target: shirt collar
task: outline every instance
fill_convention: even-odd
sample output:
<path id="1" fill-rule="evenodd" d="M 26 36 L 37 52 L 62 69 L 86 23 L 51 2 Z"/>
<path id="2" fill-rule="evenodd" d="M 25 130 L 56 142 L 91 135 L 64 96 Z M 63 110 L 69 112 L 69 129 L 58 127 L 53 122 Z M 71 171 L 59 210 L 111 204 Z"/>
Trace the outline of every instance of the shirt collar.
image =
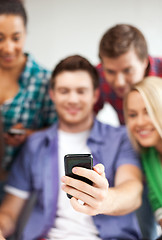
<path id="1" fill-rule="evenodd" d="M 104 135 L 100 133 L 105 129 L 102 128 L 103 124 L 102 124 L 95 118 L 94 117 L 94 122 L 89 136 L 88 141 L 90 140 L 95 142 L 102 143 L 104 142 L 104 140 L 102 136 Z M 46 130 L 46 136 L 49 141 L 52 141 L 55 137 L 57 133 L 58 129 L 58 121 Z"/>
<path id="2" fill-rule="evenodd" d="M 102 130 L 102 128 L 103 124 L 102 124 L 95 118 L 94 117 L 94 122 L 91 130 L 90 135 L 88 139 L 88 141 L 91 140 L 98 143 L 103 143 L 104 141 L 103 136 L 102 138 L 103 134 L 101 134 Z"/>

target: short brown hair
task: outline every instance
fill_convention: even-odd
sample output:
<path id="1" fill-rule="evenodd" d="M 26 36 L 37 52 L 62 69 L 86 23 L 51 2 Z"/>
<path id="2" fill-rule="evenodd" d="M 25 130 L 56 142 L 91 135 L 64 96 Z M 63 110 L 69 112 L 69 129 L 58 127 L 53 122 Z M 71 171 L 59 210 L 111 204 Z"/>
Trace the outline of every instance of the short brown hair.
<path id="1" fill-rule="evenodd" d="M 140 30 L 133 26 L 125 24 L 118 24 L 108 30 L 103 36 L 100 42 L 99 49 L 99 56 L 101 60 L 103 56 L 111 58 L 115 58 L 127 52 L 133 47 L 139 59 L 142 61 L 147 58 L 148 58 L 148 50 L 147 43 L 144 36 Z"/>
<path id="2" fill-rule="evenodd" d="M 55 84 L 55 80 L 56 76 L 62 72 L 67 71 L 75 71 L 82 70 L 88 72 L 92 79 L 92 81 L 94 89 L 98 88 L 99 86 L 99 80 L 97 71 L 95 67 L 85 58 L 81 56 L 77 55 L 72 55 L 74 56 L 70 56 L 60 61 L 56 66 L 52 73 L 51 80 L 51 88 L 54 88 Z"/>

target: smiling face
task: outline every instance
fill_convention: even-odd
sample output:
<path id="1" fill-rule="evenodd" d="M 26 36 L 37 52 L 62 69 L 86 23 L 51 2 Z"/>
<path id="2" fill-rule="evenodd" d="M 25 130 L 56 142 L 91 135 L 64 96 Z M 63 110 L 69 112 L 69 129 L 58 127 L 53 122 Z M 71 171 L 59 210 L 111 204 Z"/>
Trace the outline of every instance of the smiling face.
<path id="1" fill-rule="evenodd" d="M 91 77 L 88 72 L 81 70 L 75 71 L 64 71 L 58 74 L 55 78 L 55 84 L 54 89 L 50 89 L 50 95 L 55 104 L 56 110 L 58 114 L 59 118 L 59 125 L 60 129 L 67 131 L 79 131 L 83 131 L 90 128 L 93 122 L 93 106 L 97 100 L 98 94 L 98 90 L 94 90 Z"/>
<path id="2" fill-rule="evenodd" d="M 24 24 L 24 22 L 21 16 L 15 15 L 0 15 L 0 68 L 10 69 L 20 64 L 24 59 L 23 49 L 25 40 L 26 32 Z"/>
<path id="3" fill-rule="evenodd" d="M 137 56 L 134 49 L 130 49 L 129 51 L 116 58 L 102 57 L 102 63 L 106 80 L 111 87 L 116 92 L 117 96 L 123 98 L 125 95 L 130 89 L 132 85 L 140 81 L 141 81 L 145 74 L 146 69 L 148 64 L 148 60 L 141 61 Z"/>
<path id="4" fill-rule="evenodd" d="M 141 95 L 138 91 L 133 91 L 128 94 L 126 109 L 127 107 L 127 125 L 130 131 L 136 140 L 141 146 L 145 147 L 149 147 L 153 146 L 158 149 L 162 147 L 162 140 L 159 134 L 154 126 L 150 117 L 148 114 L 144 101 Z"/>

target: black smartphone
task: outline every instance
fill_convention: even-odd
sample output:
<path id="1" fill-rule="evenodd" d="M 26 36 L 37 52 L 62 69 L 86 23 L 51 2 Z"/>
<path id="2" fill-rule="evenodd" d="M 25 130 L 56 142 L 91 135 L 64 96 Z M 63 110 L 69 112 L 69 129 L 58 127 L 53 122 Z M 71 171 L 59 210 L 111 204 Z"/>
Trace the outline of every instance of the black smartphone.
<path id="1" fill-rule="evenodd" d="M 85 182 L 91 185 L 92 185 L 92 181 L 84 177 L 76 175 L 77 174 L 72 173 L 72 171 L 73 167 L 77 166 L 78 167 L 82 167 L 90 169 L 93 169 L 93 156 L 90 154 L 68 154 L 64 156 L 64 157 L 65 175 L 71 177 Z M 69 198 L 73 197 L 71 195 L 67 194 L 68 198 Z"/>
<path id="2" fill-rule="evenodd" d="M 8 134 L 13 135 L 23 135 L 27 132 L 23 129 L 20 129 L 12 128 L 8 130 Z"/>

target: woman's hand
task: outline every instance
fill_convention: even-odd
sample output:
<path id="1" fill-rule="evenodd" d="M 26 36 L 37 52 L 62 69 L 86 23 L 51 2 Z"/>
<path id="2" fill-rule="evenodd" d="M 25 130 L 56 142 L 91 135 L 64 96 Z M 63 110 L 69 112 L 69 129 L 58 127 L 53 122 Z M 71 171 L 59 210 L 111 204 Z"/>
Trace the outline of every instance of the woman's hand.
<path id="1" fill-rule="evenodd" d="M 23 143 L 24 143 L 28 136 L 35 132 L 34 130 L 26 129 L 24 127 L 21 123 L 19 123 L 13 126 L 12 127 L 12 128 L 17 129 L 21 129 L 25 130 L 25 133 L 23 134 L 14 134 L 12 135 L 8 133 L 4 133 L 4 139 L 6 144 L 13 146 L 16 146 L 14 147 L 21 145 Z"/>
<path id="2" fill-rule="evenodd" d="M 94 215 L 103 213 L 103 209 L 104 203 L 107 198 L 108 194 L 108 189 L 109 185 L 107 179 L 105 178 L 104 167 L 102 164 L 97 164 L 93 169 L 93 170 L 88 169 L 79 167 L 74 167 L 72 171 L 76 174 L 82 176 L 83 176 L 89 179 L 93 182 L 92 186 L 82 181 L 81 181 L 65 176 L 61 179 L 64 184 L 62 188 L 65 192 L 73 196 L 70 201 L 72 205 L 75 210 L 89 215 Z M 85 203 L 82 206 L 78 201 L 78 199 Z"/>

